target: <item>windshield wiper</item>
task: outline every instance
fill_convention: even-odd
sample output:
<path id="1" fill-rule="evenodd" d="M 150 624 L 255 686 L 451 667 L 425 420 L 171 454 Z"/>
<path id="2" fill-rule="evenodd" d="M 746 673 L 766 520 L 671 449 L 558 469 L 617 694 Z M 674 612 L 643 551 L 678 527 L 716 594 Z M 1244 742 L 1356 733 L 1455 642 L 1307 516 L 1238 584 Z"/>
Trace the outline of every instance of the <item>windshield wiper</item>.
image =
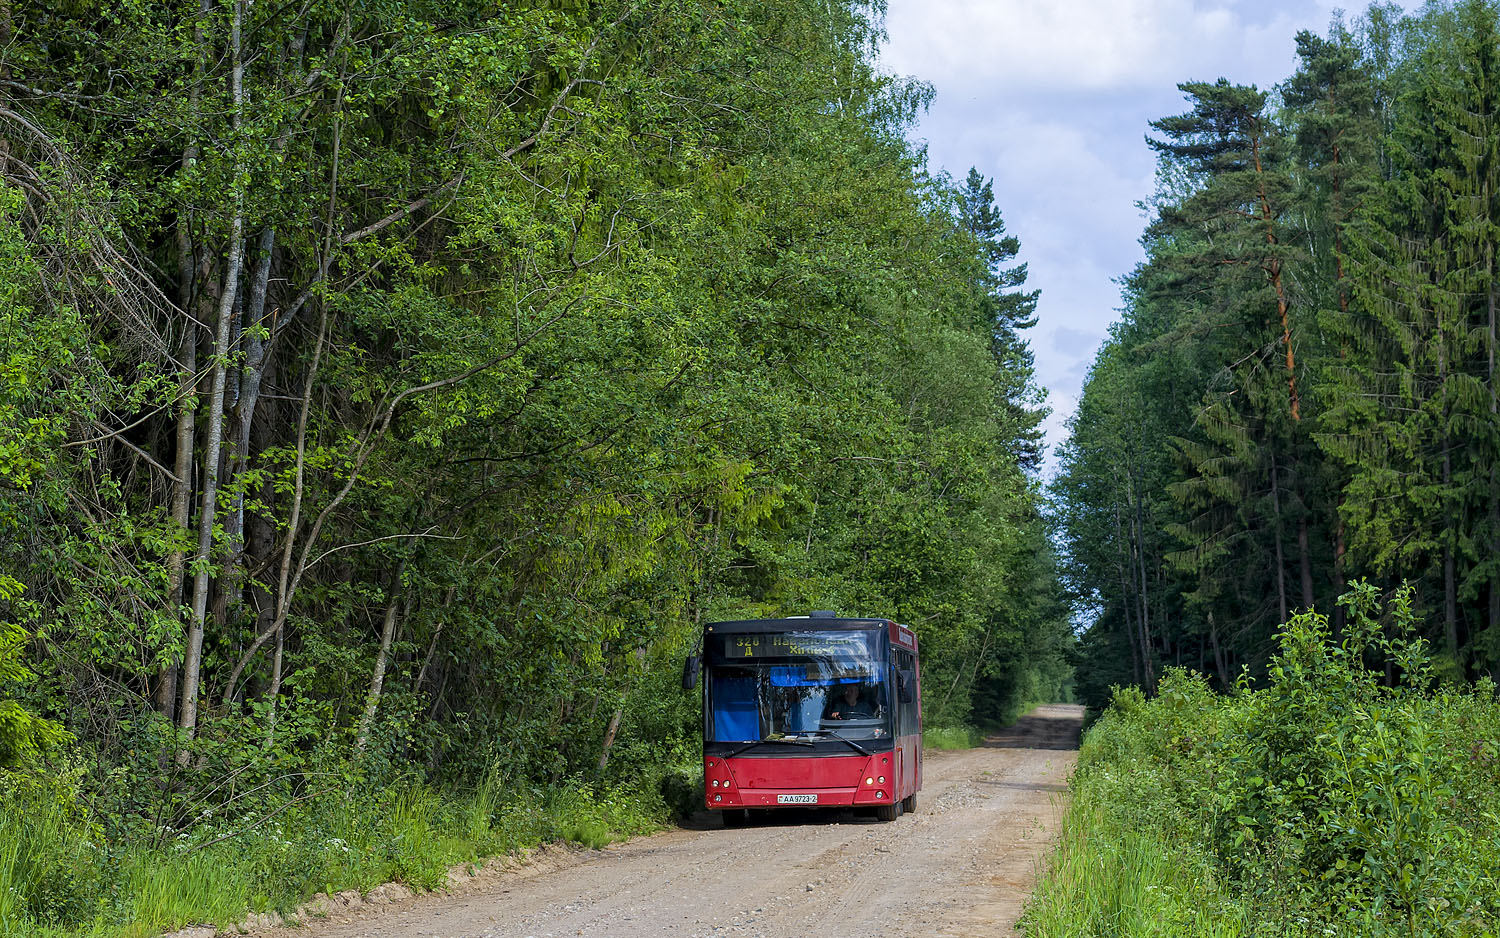
<path id="1" fill-rule="evenodd" d="M 867 757 L 873 754 L 871 751 L 864 748 L 854 741 L 831 730 L 822 730 L 822 732 L 833 738 L 845 743 L 861 754 Z"/>
<path id="2" fill-rule="evenodd" d="M 746 743 L 720 758 L 731 758 L 757 746 L 772 744 L 778 744 L 795 745 L 807 747 L 811 747 L 815 744 L 811 741 L 796 739 L 766 739 Z"/>

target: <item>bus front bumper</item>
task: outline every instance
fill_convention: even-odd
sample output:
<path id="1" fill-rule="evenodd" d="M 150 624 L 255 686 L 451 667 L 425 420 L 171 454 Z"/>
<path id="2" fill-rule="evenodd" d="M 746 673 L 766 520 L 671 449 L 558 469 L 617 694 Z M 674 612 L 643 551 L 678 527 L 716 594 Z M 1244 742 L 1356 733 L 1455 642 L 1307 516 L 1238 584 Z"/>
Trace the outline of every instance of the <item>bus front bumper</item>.
<path id="1" fill-rule="evenodd" d="M 891 792 L 883 789 L 846 788 L 804 789 L 732 789 L 709 792 L 707 796 L 708 807 L 712 810 L 731 808 L 772 808 L 873 806 L 891 803 Z"/>

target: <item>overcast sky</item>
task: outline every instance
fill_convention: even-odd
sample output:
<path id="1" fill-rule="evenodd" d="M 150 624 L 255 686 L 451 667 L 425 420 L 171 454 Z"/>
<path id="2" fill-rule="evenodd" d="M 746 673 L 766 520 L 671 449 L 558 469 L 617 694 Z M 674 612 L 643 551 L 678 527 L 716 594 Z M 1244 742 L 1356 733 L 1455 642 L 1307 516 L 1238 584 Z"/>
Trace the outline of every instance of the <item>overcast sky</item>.
<path id="1" fill-rule="evenodd" d="M 971 165 L 994 180 L 994 192 L 1009 232 L 1022 240 L 1021 259 L 1029 264 L 1029 285 L 1042 291 L 1038 325 L 1030 332 L 1039 382 L 1049 390 L 1048 473 L 1054 462 L 1050 451 L 1065 438 L 1065 421 L 1074 410 L 1084 375 L 1121 304 L 1116 280 L 1144 257 L 1137 241 L 1145 220 L 1135 204 L 1153 192 L 1155 160 L 1143 141 L 1150 120 L 1187 110 L 1177 82 L 1223 78 L 1270 88 L 1295 70 L 1294 34 L 1301 28 L 1324 34 L 1337 3 L 1314 0 L 889 0 L 884 69 L 921 78 L 935 87 L 936 101 L 912 135 L 928 144 L 931 165 L 961 179 Z M 1364 4 L 1342 4 L 1356 13 Z"/>

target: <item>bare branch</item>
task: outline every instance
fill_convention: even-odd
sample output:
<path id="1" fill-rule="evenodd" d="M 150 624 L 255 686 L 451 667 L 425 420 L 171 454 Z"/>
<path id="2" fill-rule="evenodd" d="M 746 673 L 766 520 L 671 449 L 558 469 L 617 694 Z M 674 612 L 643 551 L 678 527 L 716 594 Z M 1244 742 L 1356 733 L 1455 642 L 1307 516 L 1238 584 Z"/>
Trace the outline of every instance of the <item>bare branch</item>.
<path id="1" fill-rule="evenodd" d="M 306 568 L 310 569 L 328 556 L 339 551 L 361 547 L 384 541 L 400 539 L 414 539 L 423 538 L 456 541 L 457 540 L 464 540 L 466 536 L 454 536 L 433 534 L 426 532 L 387 535 L 359 542 L 340 545 L 322 553 L 308 563 Z"/>
<path id="2" fill-rule="evenodd" d="M 356 242 L 424 209 L 440 194 L 461 184 L 465 173 L 461 171 L 429 194 L 411 202 L 381 219 L 353 232 L 343 235 L 339 241 L 343 246 Z"/>

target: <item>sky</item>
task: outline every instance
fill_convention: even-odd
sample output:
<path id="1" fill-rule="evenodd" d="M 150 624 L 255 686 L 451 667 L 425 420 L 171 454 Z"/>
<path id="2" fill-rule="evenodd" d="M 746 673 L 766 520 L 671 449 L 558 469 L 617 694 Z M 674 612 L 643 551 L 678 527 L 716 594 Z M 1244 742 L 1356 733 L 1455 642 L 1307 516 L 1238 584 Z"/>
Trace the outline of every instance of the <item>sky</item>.
<path id="1" fill-rule="evenodd" d="M 1046 475 L 1056 467 L 1054 448 L 1066 438 L 1066 421 L 1075 409 L 1084 377 L 1121 304 L 1117 280 L 1144 258 L 1138 239 L 1146 220 L 1136 203 L 1152 194 L 1156 162 L 1144 141 L 1149 121 L 1188 110 L 1177 82 L 1220 78 L 1268 89 L 1292 74 L 1296 65 L 1294 35 L 1303 28 L 1324 34 L 1338 4 L 1318 0 L 889 0 L 881 67 L 887 72 L 919 78 L 933 85 L 936 100 L 910 136 L 928 146 L 930 166 L 962 179 L 972 165 L 994 182 L 994 193 L 1009 233 L 1019 238 L 1031 288 L 1041 289 L 1037 325 L 1030 332 L 1038 382 L 1048 390 Z M 1353 12 L 1364 4 L 1344 4 Z"/>

